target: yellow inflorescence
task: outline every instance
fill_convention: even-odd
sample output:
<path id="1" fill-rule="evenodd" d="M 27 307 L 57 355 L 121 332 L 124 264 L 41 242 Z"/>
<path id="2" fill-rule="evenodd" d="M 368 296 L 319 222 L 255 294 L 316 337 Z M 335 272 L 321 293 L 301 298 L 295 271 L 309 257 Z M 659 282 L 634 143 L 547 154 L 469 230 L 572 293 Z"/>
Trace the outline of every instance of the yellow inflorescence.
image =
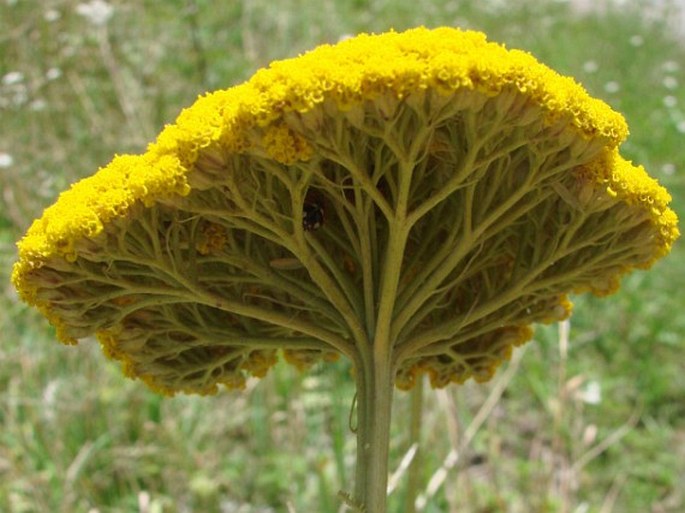
<path id="1" fill-rule="evenodd" d="M 602 102 L 592 98 L 570 78 L 563 77 L 535 60 L 531 55 L 488 42 L 483 33 L 446 28 L 434 29 L 418 28 L 401 33 L 391 32 L 379 35 L 361 35 L 333 46 L 325 45 L 296 58 L 277 62 L 258 72 L 247 83 L 203 96 L 191 107 L 184 110 L 173 125 L 167 126 L 143 156 L 119 156 L 92 177 L 77 183 L 37 220 L 19 245 L 20 261 L 15 269 L 14 280 L 23 292 L 23 274 L 52 256 L 75 257 L 74 243 L 83 238 L 92 238 L 114 217 L 121 216 L 138 200 L 148 205 L 169 194 L 188 194 L 189 188 L 186 177 L 201 150 L 217 145 L 225 152 L 240 152 L 257 143 L 278 161 L 287 163 L 311 157 L 311 150 L 305 141 L 282 125 L 279 120 L 288 112 L 309 112 L 327 99 L 343 109 L 390 92 L 401 98 L 410 94 L 431 89 L 447 95 L 464 88 L 495 95 L 507 87 L 514 87 L 545 108 L 550 121 L 566 117 L 586 136 L 606 138 L 609 146 L 617 146 L 628 135 L 624 118 Z"/>
<path id="2" fill-rule="evenodd" d="M 91 239 L 97 236 L 106 224 L 125 215 L 137 201 L 149 207 L 160 199 L 173 195 L 187 195 L 190 191 L 184 169 L 173 155 L 160 155 L 146 154 L 141 156 L 127 155 L 117 157 L 108 165 L 92 176 L 78 182 L 61 194 L 57 202 L 45 210 L 42 217 L 33 222 L 24 238 L 18 243 L 19 259 L 13 270 L 13 281 L 24 298 L 32 302 L 34 292 L 32 286 L 25 282 L 25 275 L 51 257 L 63 257 L 72 262 L 77 258 L 76 241 Z"/>
<path id="3" fill-rule="evenodd" d="M 510 359 L 513 349 L 522 345 L 533 337 L 533 330 L 529 325 L 501 327 L 485 335 L 464 343 L 452 353 L 456 358 L 449 358 L 444 355 L 422 359 L 407 365 L 399 371 L 396 377 L 395 384 L 399 389 L 408 390 L 414 387 L 419 377 L 423 374 L 427 374 L 432 388 L 443 388 L 452 383 L 461 384 L 471 378 L 480 383 L 490 380 L 501 364 Z"/>
<path id="4" fill-rule="evenodd" d="M 641 206 L 648 209 L 649 216 L 652 222 L 658 229 L 659 238 L 654 243 L 657 249 L 654 254 L 654 258 L 640 267 L 647 268 L 657 260 L 670 252 L 672 245 L 679 236 L 678 221 L 676 214 L 668 206 L 671 201 L 671 197 L 667 190 L 659 185 L 655 179 L 649 176 L 643 166 L 634 166 L 631 162 L 624 159 L 614 150 L 612 157 L 611 175 L 608 179 L 608 192 L 628 204 Z"/>
<path id="5" fill-rule="evenodd" d="M 567 203 L 581 208 L 621 204 L 621 214 L 646 227 L 647 248 L 629 265 L 604 266 L 603 274 L 583 276 L 585 285 L 577 289 L 605 295 L 617 289 L 619 276 L 631 266 L 646 267 L 668 252 L 679 235 L 676 214 L 668 207 L 671 197 L 657 182 L 617 153 L 628 132 L 624 118 L 602 102 L 592 98 L 573 79 L 562 76 L 536 61 L 530 54 L 488 42 L 483 33 L 446 28 L 419 28 L 400 33 L 364 34 L 335 45 L 325 45 L 296 58 L 273 63 L 242 85 L 202 96 L 159 135 L 143 155 L 123 155 L 67 191 L 34 222 L 18 245 L 20 256 L 11 276 L 23 299 L 39 308 L 56 327 L 60 338 L 69 344 L 86 332 L 92 319 L 76 321 L 72 331 L 66 318 L 80 305 L 83 313 L 102 323 L 95 329 L 106 355 L 123 362 L 125 373 L 140 378 L 160 392 L 172 394 L 178 381 L 157 379 L 171 368 L 135 359 L 120 342 L 123 320 L 135 321 L 140 332 L 149 329 L 147 315 L 164 311 L 152 301 L 132 320 L 136 300 L 114 289 L 123 279 L 115 273 L 100 282 L 91 275 L 108 272 L 107 255 L 86 258 L 106 237 L 116 240 L 118 220 L 122 225 L 156 205 L 165 206 L 168 224 L 149 231 L 141 220 L 133 247 L 150 249 L 152 261 L 168 256 L 174 271 L 186 265 L 188 247 L 194 250 L 206 273 L 195 281 L 170 277 L 168 283 L 144 272 L 132 275 L 145 283 L 141 294 L 162 295 L 177 286 L 185 290 L 178 303 L 201 291 L 204 310 L 174 309 L 178 326 L 192 321 L 203 327 L 224 323 L 236 333 L 251 333 L 253 324 L 240 325 L 238 302 L 250 300 L 251 315 L 270 300 L 281 306 L 296 305 L 286 325 L 307 322 L 308 288 L 294 299 L 285 293 L 269 296 L 259 279 L 281 286 L 306 263 L 285 252 L 264 253 L 269 271 L 247 276 L 241 273 L 246 262 L 261 270 L 262 260 L 232 259 L 235 248 L 252 248 L 253 239 L 243 233 L 252 227 L 265 239 L 274 240 L 301 224 L 302 198 L 322 219 L 317 225 L 335 226 L 335 210 L 323 201 L 343 197 L 339 213 L 364 211 L 360 199 L 364 182 L 357 177 L 348 194 L 324 194 L 319 202 L 306 195 L 314 180 L 308 175 L 294 186 L 296 174 L 309 163 L 319 185 L 331 181 L 315 156 L 318 149 L 333 151 L 307 134 L 318 133 L 325 117 L 344 122 L 325 125 L 331 139 L 349 128 L 358 129 L 365 122 L 385 124 L 385 109 L 401 105 L 458 105 L 463 98 L 477 97 L 499 112 L 502 102 L 520 101 L 535 119 L 536 130 L 553 140 L 571 135 L 577 146 L 560 146 L 571 161 L 576 147 L 591 146 L 594 152 L 579 165 L 564 170 L 565 182 L 548 185 Z M 521 315 L 449 347 L 448 353 L 408 359 L 398 375 L 397 386 L 409 389 L 421 373 L 427 373 L 435 387 L 472 378 L 487 381 L 514 347 L 531 338 L 530 322 L 555 322 L 570 316 L 572 304 L 558 289 L 533 314 L 522 308 Z M 214 393 L 218 382 L 239 389 L 248 375 L 263 376 L 276 360 L 275 349 L 250 350 L 222 369 L 197 370 L 191 392 Z M 60 273 L 83 261 L 88 280 L 58 292 L 67 296 L 91 285 L 101 287 L 101 291 L 54 305 Z M 531 160 L 521 153 L 512 156 L 513 165 L 488 168 L 482 155 L 476 155 L 482 176 L 487 172 L 516 188 L 518 176 Z M 441 152 L 466 151 L 445 127 L 435 138 L 421 172 L 428 173 L 441 162 Z M 188 231 L 172 231 L 176 207 L 202 193 L 207 185 L 209 199 L 183 221 Z M 335 352 L 314 348 L 285 350 L 285 359 L 302 369 Z M 227 348 L 198 340 L 187 361 L 215 356 L 230 361 Z M 504 252 L 502 273 L 482 271 L 488 283 L 497 277 L 514 275 L 514 250 L 499 243 L 495 251 Z M 283 183 L 290 184 L 285 210 L 251 219 L 252 214 L 275 204 L 275 190 Z M 376 204 L 385 205 L 396 192 L 385 177 L 373 183 Z M 262 166 L 280 179 L 265 184 L 243 170 L 251 165 Z M 175 324 L 164 335 L 185 345 L 187 333 Z M 237 314 L 222 318 L 213 310 L 230 309 L 223 300 L 233 300 Z M 255 181 L 253 195 L 242 195 L 240 179 Z M 361 263 L 351 258 L 345 268 L 353 276 Z M 471 211 L 460 222 L 472 237 Z M 118 258 L 139 265 L 135 250 Z M 541 221 L 541 237 L 556 228 Z M 202 177 L 206 165 L 214 166 L 205 183 Z M 529 253 L 539 256 L 542 237 Z M 353 176 L 344 177 L 334 185 L 342 187 Z M 326 320 L 336 319 L 325 303 Z M 345 140 L 339 146 L 352 148 L 354 141 Z M 189 275 L 199 272 L 191 259 Z M 524 144 L 533 138 L 523 131 Z M 216 282 L 231 283 L 222 289 Z M 110 299 L 99 301 L 97 293 Z"/>
<path id="6" fill-rule="evenodd" d="M 672 245 L 680 235 L 677 215 L 669 206 L 672 199 L 668 191 L 646 172 L 643 166 L 637 166 L 620 155 L 617 148 L 609 148 L 596 160 L 580 169 L 578 173 L 583 175 L 585 179 L 601 186 L 610 197 L 634 207 L 642 209 L 655 227 L 658 234 L 655 240 L 651 241 L 654 248 L 653 257 L 639 266 L 644 269 L 649 267 L 656 261 L 670 252 Z M 611 289 L 616 290 L 616 284 Z"/>
<path id="7" fill-rule="evenodd" d="M 285 164 L 292 164 L 300 160 L 308 160 L 313 155 L 313 150 L 303 137 L 289 129 L 287 126 L 272 126 L 267 129 L 263 135 L 262 142 L 268 155 L 278 162 Z"/>

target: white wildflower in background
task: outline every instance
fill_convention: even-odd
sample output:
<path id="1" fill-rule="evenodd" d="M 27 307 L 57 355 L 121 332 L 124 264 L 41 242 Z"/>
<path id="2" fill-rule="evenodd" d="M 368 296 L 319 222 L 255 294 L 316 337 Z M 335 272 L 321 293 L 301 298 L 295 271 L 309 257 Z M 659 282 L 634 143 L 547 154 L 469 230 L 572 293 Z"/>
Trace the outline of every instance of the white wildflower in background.
<path id="1" fill-rule="evenodd" d="M 679 133 L 685 133 L 685 120 L 683 120 L 678 123 L 676 127 Z"/>
<path id="2" fill-rule="evenodd" d="M 585 385 L 579 392 L 579 399 L 587 404 L 596 405 L 601 402 L 601 386 L 599 382 L 594 380 L 592 381 L 588 381 Z"/>
<path id="3" fill-rule="evenodd" d="M 24 74 L 18 71 L 11 71 L 2 76 L 2 79 L 0 83 L 0 108 L 14 108 L 19 107 L 25 104 L 28 98 L 28 94 L 26 85 L 24 82 Z"/>
<path id="4" fill-rule="evenodd" d="M 618 82 L 614 81 L 608 81 L 604 86 L 605 91 L 608 93 L 615 93 L 619 91 L 620 89 L 620 85 Z"/>
<path id="5" fill-rule="evenodd" d="M 599 66 L 597 62 L 593 60 L 588 60 L 590 61 L 586 61 L 583 65 L 583 70 L 587 73 L 595 73 L 599 68 Z"/>
<path id="6" fill-rule="evenodd" d="M 55 9 L 49 9 L 44 12 L 43 17 L 46 22 L 53 22 L 58 20 L 62 17 L 59 11 Z"/>
<path id="7" fill-rule="evenodd" d="M 9 154 L 4 152 L 0 152 L 0 169 L 5 169 L 11 167 L 14 162 L 13 156 Z"/>
<path id="8" fill-rule="evenodd" d="M 667 60 L 669 61 L 666 61 L 662 64 L 662 68 L 665 72 L 670 73 L 674 73 L 680 70 L 680 66 L 678 62 L 670 60 Z"/>
<path id="9" fill-rule="evenodd" d="M 22 83 L 24 79 L 23 73 L 18 71 L 11 71 L 7 73 L 2 77 L 2 84 L 5 86 L 11 86 Z"/>
<path id="10" fill-rule="evenodd" d="M 59 68 L 53 67 L 49 69 L 48 69 L 46 73 L 46 79 L 50 81 L 55 80 L 61 77 L 62 76 L 62 72 Z"/>
<path id="11" fill-rule="evenodd" d="M 47 106 L 47 102 L 44 99 L 40 98 L 32 101 L 29 105 L 30 110 L 36 112 L 45 110 Z"/>
<path id="12" fill-rule="evenodd" d="M 96 26 L 104 26 L 109 20 L 112 17 L 114 8 L 107 2 L 103 0 L 91 0 L 90 2 L 77 4 L 76 12 L 88 20 L 92 24 Z"/>
<path id="13" fill-rule="evenodd" d="M 634 47 L 639 47 L 643 45 L 644 44 L 644 40 L 643 36 L 639 35 L 633 35 L 630 39 L 630 44 Z"/>
<path id="14" fill-rule="evenodd" d="M 662 101 L 663 101 L 664 106 L 668 108 L 672 108 L 676 106 L 678 102 L 677 98 L 675 96 L 669 95 L 664 97 Z"/>
<path id="15" fill-rule="evenodd" d="M 586 502 L 582 502 L 574 509 L 574 513 L 587 513 L 590 509 L 590 505 Z"/>
<path id="16" fill-rule="evenodd" d="M 678 80 L 674 77 L 669 75 L 669 76 L 664 77 L 662 81 L 663 86 L 667 89 L 672 90 L 676 89 L 678 86 Z"/>
<path id="17" fill-rule="evenodd" d="M 661 168 L 661 172 L 666 175 L 670 176 L 674 174 L 676 170 L 676 166 L 672 163 L 665 163 Z"/>

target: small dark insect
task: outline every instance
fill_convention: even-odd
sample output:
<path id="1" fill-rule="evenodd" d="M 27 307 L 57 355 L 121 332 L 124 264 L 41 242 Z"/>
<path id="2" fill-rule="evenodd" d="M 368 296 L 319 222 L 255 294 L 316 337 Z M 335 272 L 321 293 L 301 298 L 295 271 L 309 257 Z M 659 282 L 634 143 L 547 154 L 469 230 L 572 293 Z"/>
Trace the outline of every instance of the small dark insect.
<path id="1" fill-rule="evenodd" d="M 324 224 L 324 209 L 322 203 L 315 201 L 305 201 L 303 206 L 302 219 L 302 223 L 304 231 L 313 231 L 318 229 Z"/>

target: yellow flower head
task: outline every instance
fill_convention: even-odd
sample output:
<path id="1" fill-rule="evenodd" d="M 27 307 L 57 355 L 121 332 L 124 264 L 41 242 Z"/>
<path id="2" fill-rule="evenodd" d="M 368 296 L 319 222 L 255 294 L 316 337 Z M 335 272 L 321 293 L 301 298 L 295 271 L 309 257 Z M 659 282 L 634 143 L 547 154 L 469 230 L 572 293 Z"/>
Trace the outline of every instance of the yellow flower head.
<path id="1" fill-rule="evenodd" d="M 398 387 L 408 388 L 425 372 L 436 387 L 468 379 L 487 380 L 514 347 L 531 338 L 530 324 L 565 319 L 572 311 L 567 292 L 612 293 L 626 271 L 647 267 L 668 252 L 679 233 L 668 193 L 642 169 L 621 158 L 618 149 L 628 133 L 623 117 L 589 95 L 572 79 L 558 75 L 526 53 L 488 42 L 482 33 L 445 28 L 419 28 L 402 33 L 364 34 L 333 46 L 325 45 L 296 58 L 273 63 L 243 84 L 200 97 L 139 156 L 117 156 L 110 164 L 64 193 L 30 228 L 21 242 L 12 280 L 25 301 L 37 306 L 58 328 L 58 336 L 67 343 L 96 333 L 107 355 L 122 362 L 126 373 L 165 393 L 183 392 L 214 393 L 219 384 L 240 389 L 249 375 L 264 376 L 280 349 L 300 369 L 338 353 L 360 363 L 382 351 L 395 368 Z"/>

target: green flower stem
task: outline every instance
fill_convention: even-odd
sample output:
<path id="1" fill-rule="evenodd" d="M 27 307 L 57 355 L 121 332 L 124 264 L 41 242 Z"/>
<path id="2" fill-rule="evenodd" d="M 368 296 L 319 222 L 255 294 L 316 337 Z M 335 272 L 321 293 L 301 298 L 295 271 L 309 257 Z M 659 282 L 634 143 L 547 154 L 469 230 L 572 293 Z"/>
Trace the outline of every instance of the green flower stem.
<path id="1" fill-rule="evenodd" d="M 385 512 L 387 500 L 388 464 L 392 401 L 396 371 L 393 355 L 392 321 L 403 259 L 409 231 L 406 219 L 409 192 L 416 154 L 410 152 L 401 159 L 394 216 L 390 223 L 388 244 L 385 252 L 379 294 L 379 302 L 373 341 L 371 345 L 361 344 L 356 370 L 358 402 L 357 453 L 357 466 L 355 482 L 355 501 L 364 512 Z"/>
<path id="2" fill-rule="evenodd" d="M 394 386 L 394 369 L 388 358 L 372 358 L 363 358 L 362 368 L 357 368 L 357 390 L 358 394 L 357 415 L 357 454 L 354 498 L 360 512 L 367 513 L 375 512 L 382 513 L 386 512 L 387 496 L 388 464 L 392 401 Z"/>

